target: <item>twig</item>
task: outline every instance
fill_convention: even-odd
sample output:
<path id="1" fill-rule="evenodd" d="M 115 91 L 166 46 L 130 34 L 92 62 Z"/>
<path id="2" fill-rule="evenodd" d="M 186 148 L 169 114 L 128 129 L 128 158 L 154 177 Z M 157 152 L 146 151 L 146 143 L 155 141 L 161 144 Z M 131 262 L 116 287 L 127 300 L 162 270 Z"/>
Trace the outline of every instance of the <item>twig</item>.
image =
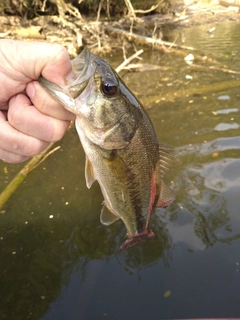
<path id="1" fill-rule="evenodd" d="M 161 0 L 158 4 L 154 5 L 149 9 L 145 10 L 134 10 L 135 13 L 144 13 L 142 14 L 148 13 L 155 10 L 156 9 L 157 9 L 164 0 Z"/>
<path id="2" fill-rule="evenodd" d="M 194 68 L 208 70 L 206 69 L 216 70 L 214 71 L 219 71 L 232 74 L 236 74 L 240 75 L 240 71 L 237 71 L 229 69 L 223 68 L 212 66 L 201 66 L 196 64 L 190 63 L 188 63 L 188 65 Z"/>
<path id="3" fill-rule="evenodd" d="M 122 64 L 121 64 L 115 69 L 118 74 L 127 64 L 128 64 L 134 59 L 140 55 L 142 52 L 143 54 L 143 49 L 141 49 L 134 54 L 128 58 L 124 60 Z"/>
<path id="4" fill-rule="evenodd" d="M 153 70 L 168 70 L 168 68 L 167 67 L 163 67 L 158 65 L 147 64 L 135 63 L 130 63 L 126 66 L 122 68 L 125 70 L 131 70 L 139 72 Z"/>
<path id="5" fill-rule="evenodd" d="M 43 13 L 45 10 L 46 4 L 46 0 L 44 0 L 42 5 L 41 10 Z"/>
<path id="6" fill-rule="evenodd" d="M 134 9 L 130 0 L 124 0 L 126 5 L 128 9 L 128 16 L 132 17 L 131 16 L 135 19 L 136 17 Z"/>
<path id="7" fill-rule="evenodd" d="M 128 16 L 133 17 L 135 20 L 136 18 L 136 13 L 141 13 L 143 14 L 151 12 L 158 8 L 160 5 L 164 0 L 161 0 L 158 4 L 154 5 L 149 9 L 145 10 L 136 10 L 134 9 L 132 4 L 130 0 L 124 0 L 126 5 L 128 9 Z"/>
<path id="8" fill-rule="evenodd" d="M 102 7 L 103 0 L 100 0 L 100 2 L 98 8 L 96 21 L 98 22 L 100 18 L 100 15 Z"/>
<path id="9" fill-rule="evenodd" d="M 107 9 L 106 7 L 107 15 L 108 19 L 110 19 L 110 0 L 107 0 Z"/>
<path id="10" fill-rule="evenodd" d="M 23 182 L 29 173 L 33 170 L 40 164 L 50 155 L 60 148 L 60 146 L 57 147 L 50 151 L 49 151 L 52 147 L 54 143 L 51 143 L 44 151 L 37 155 L 32 158 L 23 168 L 13 179 L 2 192 L 0 195 L 0 209 L 2 208 L 21 183 Z"/>
<path id="11" fill-rule="evenodd" d="M 3 38 L 7 36 L 11 33 L 11 30 L 6 31 L 8 32 L 0 33 L 0 38 Z"/>

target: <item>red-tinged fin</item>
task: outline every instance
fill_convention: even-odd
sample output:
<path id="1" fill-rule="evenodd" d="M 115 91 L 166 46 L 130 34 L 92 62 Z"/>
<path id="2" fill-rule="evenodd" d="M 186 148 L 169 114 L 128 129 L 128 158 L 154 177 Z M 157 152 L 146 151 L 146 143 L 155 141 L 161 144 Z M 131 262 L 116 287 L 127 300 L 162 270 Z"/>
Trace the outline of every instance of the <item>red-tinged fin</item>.
<path id="1" fill-rule="evenodd" d="M 153 208 L 153 206 L 155 202 L 157 191 L 157 185 L 156 176 L 154 172 L 154 169 L 152 169 L 152 173 L 151 186 L 151 195 L 150 202 L 148 210 L 148 223 L 150 220 L 151 215 Z"/>
<path id="2" fill-rule="evenodd" d="M 157 202 L 156 207 L 160 208 L 164 208 L 168 206 L 170 204 L 175 200 L 175 195 L 173 191 L 162 181 L 161 180 L 161 185 L 159 198 Z"/>
<path id="3" fill-rule="evenodd" d="M 132 236 L 123 243 L 119 249 L 121 251 L 122 251 L 137 244 L 156 239 L 156 236 L 152 230 L 149 230 L 147 229 L 141 233 L 137 235 Z"/>

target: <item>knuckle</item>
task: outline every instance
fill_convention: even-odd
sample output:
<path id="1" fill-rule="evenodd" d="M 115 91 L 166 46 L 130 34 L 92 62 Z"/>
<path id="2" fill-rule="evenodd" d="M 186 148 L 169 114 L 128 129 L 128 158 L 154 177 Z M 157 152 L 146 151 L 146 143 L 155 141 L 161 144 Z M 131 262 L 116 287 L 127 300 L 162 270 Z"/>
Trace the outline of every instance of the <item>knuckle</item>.
<path id="1" fill-rule="evenodd" d="M 32 137 L 28 136 L 28 138 L 24 139 L 20 146 L 21 152 L 23 156 L 30 157 L 35 155 L 41 152 L 47 147 L 49 143 Z"/>
<path id="2" fill-rule="evenodd" d="M 64 121 L 58 120 L 54 123 L 56 124 L 52 126 L 51 131 L 49 131 L 49 137 L 48 141 L 53 141 L 55 142 L 61 140 L 68 128 L 70 123 L 69 121 Z"/>
<path id="3" fill-rule="evenodd" d="M 6 162 L 13 164 L 20 163 L 25 161 L 30 158 L 27 156 L 19 155 L 15 154 L 11 156 L 10 156 L 8 161 Z"/>
<path id="4" fill-rule="evenodd" d="M 14 125 L 17 121 L 18 118 L 19 120 L 19 115 L 20 107 L 17 108 L 15 105 L 13 105 L 9 108 L 8 113 L 8 120 L 11 125 Z"/>
<path id="5" fill-rule="evenodd" d="M 4 162 L 12 164 L 20 163 L 26 161 L 29 157 L 23 155 L 15 154 L 17 153 L 6 152 L 6 150 L 2 156 L 1 155 L 1 160 Z"/>
<path id="6" fill-rule="evenodd" d="M 41 92 L 42 90 L 42 88 L 40 88 L 41 91 L 36 94 L 32 100 L 34 104 L 34 105 L 38 110 L 44 114 L 47 114 L 48 106 L 49 102 L 48 101 L 50 98 L 46 92 Z M 38 98 L 41 96 L 41 99 Z"/>
<path id="7" fill-rule="evenodd" d="M 57 44 L 53 44 L 52 48 L 54 55 L 56 63 L 57 62 L 67 61 L 69 60 L 69 56 L 68 52 L 64 46 Z"/>

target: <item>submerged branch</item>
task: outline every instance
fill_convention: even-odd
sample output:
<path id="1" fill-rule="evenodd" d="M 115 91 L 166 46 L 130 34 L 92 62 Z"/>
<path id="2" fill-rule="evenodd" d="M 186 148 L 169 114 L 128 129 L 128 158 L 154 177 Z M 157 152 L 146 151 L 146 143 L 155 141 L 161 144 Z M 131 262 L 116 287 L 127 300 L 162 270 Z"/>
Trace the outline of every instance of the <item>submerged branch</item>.
<path id="1" fill-rule="evenodd" d="M 240 71 L 233 70 L 229 69 L 223 68 L 212 66 L 205 66 L 197 65 L 193 63 L 189 63 L 187 64 L 193 68 L 205 70 L 209 70 L 209 69 L 217 71 L 220 71 L 226 73 L 235 74 L 240 75 Z"/>
<path id="2" fill-rule="evenodd" d="M 166 51 L 167 50 L 163 47 L 177 48 L 194 51 L 196 49 L 192 47 L 186 46 L 181 46 L 174 43 L 169 42 L 161 40 L 162 39 L 155 39 L 151 37 L 147 37 L 130 32 L 116 28 L 109 26 L 105 29 L 107 33 L 121 37 L 125 38 L 129 41 L 133 41 L 139 44 L 151 46 L 153 46 L 159 49 Z"/>
<path id="3" fill-rule="evenodd" d="M 131 32 L 126 31 L 121 29 L 109 26 L 108 25 L 105 29 L 106 33 L 112 36 L 118 37 L 121 39 L 126 39 L 130 42 L 134 42 L 137 45 L 146 46 L 162 51 L 179 55 L 184 57 L 188 55 L 190 53 L 187 51 L 197 51 L 197 49 L 196 48 L 177 44 L 176 43 L 164 41 L 160 39 L 156 39 L 153 37 L 148 37 L 144 36 Z M 205 56 L 206 55 L 194 54 L 194 59 L 198 61 L 202 61 L 212 63 L 216 63 L 217 65 L 217 62 L 212 59 Z"/>
<path id="4" fill-rule="evenodd" d="M 128 65 L 132 60 L 136 58 L 142 53 L 143 53 L 143 49 L 141 49 L 131 56 L 123 61 L 123 63 L 116 68 L 116 72 L 118 73 Z"/>
<path id="5" fill-rule="evenodd" d="M 57 147 L 50 151 L 49 151 L 52 147 L 54 143 L 51 143 L 44 151 L 37 155 L 32 158 L 23 168 L 13 179 L 2 192 L 0 195 L 0 209 L 2 208 L 21 183 L 23 182 L 29 173 L 33 170 L 40 164 L 50 155 L 60 148 L 60 146 Z"/>

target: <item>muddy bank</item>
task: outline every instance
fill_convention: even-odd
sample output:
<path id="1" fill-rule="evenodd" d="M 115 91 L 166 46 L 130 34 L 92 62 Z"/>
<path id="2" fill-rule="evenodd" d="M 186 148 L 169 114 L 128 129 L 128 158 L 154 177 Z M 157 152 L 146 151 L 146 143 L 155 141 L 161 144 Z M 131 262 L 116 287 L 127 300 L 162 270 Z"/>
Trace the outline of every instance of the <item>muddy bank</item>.
<path id="1" fill-rule="evenodd" d="M 141 10 L 133 8 L 126 10 L 121 17 L 115 16 L 111 16 L 99 7 L 96 13 L 92 12 L 87 15 L 82 15 L 76 11 L 66 11 L 62 12 L 57 15 L 41 15 L 31 19 L 24 17 L 6 15 L 0 16 L 0 38 L 9 38 L 28 41 L 44 41 L 61 43 L 66 46 L 71 56 L 75 56 L 86 44 L 94 53 L 105 53 L 119 48 L 123 46 L 123 41 L 126 47 L 139 45 L 137 41 L 132 38 L 134 37 L 124 36 L 124 32 L 152 39 L 151 43 L 139 44 L 142 46 L 147 45 L 154 46 L 155 42 L 159 44 L 158 49 L 165 50 L 163 44 L 161 47 L 161 41 L 166 41 L 168 31 L 177 28 L 186 28 L 196 24 L 219 23 L 225 20 L 232 20 L 239 21 L 239 3 L 229 3 L 225 1 L 205 3 L 189 4 L 185 2 L 177 2 L 173 5 L 167 7 L 167 13 L 159 13 L 157 9 L 152 6 L 148 9 Z M 121 30 L 117 33 L 108 31 L 112 29 Z"/>

